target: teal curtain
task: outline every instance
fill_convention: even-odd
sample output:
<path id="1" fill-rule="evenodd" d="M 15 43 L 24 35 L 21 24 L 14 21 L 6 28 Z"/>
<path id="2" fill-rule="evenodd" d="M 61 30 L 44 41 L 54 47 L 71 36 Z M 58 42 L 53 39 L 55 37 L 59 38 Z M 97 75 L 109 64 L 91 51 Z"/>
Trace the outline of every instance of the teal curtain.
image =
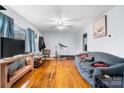
<path id="1" fill-rule="evenodd" d="M 35 52 L 36 50 L 35 39 L 35 35 L 34 31 L 29 28 L 28 27 L 28 31 L 26 33 L 26 52 Z"/>
<path id="2" fill-rule="evenodd" d="M 0 14 L 0 32 L 2 36 L 3 37 L 14 38 L 14 23 L 13 19 L 1 13 Z"/>
<path id="3" fill-rule="evenodd" d="M 4 14 L 0 13 L 0 32 L 3 37 L 4 31 L 1 29 L 3 28 L 3 24 L 5 16 Z"/>

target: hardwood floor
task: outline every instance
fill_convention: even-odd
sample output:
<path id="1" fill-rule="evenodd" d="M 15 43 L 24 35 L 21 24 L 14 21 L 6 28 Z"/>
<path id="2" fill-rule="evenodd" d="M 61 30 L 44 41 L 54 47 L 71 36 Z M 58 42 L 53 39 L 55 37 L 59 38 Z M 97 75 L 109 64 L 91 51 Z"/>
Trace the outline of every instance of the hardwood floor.
<path id="1" fill-rule="evenodd" d="M 73 61 L 74 60 L 69 60 L 65 59 L 67 60 L 50 60 L 41 65 L 41 67 L 38 67 L 40 68 L 33 70 L 35 71 L 31 71 L 25 75 L 25 76 L 15 83 L 12 87 L 21 87 L 26 81 L 30 81 L 30 82 L 27 87 L 30 88 L 89 88 L 91 87 L 80 75 Z"/>

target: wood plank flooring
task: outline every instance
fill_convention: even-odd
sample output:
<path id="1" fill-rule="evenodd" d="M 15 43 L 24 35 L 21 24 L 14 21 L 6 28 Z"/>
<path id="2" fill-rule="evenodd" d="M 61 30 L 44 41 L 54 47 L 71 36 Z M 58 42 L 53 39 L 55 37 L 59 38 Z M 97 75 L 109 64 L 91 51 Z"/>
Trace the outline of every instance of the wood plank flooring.
<path id="1" fill-rule="evenodd" d="M 47 61 L 39 67 L 39 68 L 32 71 L 31 71 L 25 75 L 25 76 L 15 83 L 12 87 L 21 87 L 26 81 L 30 81 L 30 82 L 27 87 L 30 88 L 89 88 L 91 87 L 80 75 L 74 63 L 74 60 L 69 60 L 65 59 L 67 60 L 49 60 Z"/>

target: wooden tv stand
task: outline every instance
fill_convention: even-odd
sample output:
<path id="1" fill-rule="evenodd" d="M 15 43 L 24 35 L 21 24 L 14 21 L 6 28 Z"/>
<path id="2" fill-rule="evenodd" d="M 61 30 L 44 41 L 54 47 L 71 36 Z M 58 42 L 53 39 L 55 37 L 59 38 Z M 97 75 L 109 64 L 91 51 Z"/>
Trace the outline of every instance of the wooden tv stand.
<path id="1" fill-rule="evenodd" d="M 0 87 L 3 88 L 8 88 L 12 86 L 12 84 L 13 84 L 23 76 L 29 71 L 34 69 L 34 58 L 32 53 L 25 55 L 18 55 L 13 57 L 2 59 L 4 60 L 0 60 Z M 9 82 L 8 79 L 8 65 L 15 62 L 15 61 L 22 60 L 20 59 L 25 59 L 27 64 L 28 65 L 26 65 L 19 69 L 15 71 L 13 76 L 9 78 Z"/>

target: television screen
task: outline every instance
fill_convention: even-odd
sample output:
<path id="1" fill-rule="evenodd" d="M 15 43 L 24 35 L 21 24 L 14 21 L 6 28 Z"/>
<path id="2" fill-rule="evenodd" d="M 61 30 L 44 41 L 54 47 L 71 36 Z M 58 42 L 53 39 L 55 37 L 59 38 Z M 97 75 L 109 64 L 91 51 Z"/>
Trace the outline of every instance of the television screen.
<path id="1" fill-rule="evenodd" d="M 25 41 L 23 40 L 19 40 L 15 39 L 5 38 L 1 37 L 1 58 L 9 57 L 20 54 L 24 54 L 25 52 Z"/>

